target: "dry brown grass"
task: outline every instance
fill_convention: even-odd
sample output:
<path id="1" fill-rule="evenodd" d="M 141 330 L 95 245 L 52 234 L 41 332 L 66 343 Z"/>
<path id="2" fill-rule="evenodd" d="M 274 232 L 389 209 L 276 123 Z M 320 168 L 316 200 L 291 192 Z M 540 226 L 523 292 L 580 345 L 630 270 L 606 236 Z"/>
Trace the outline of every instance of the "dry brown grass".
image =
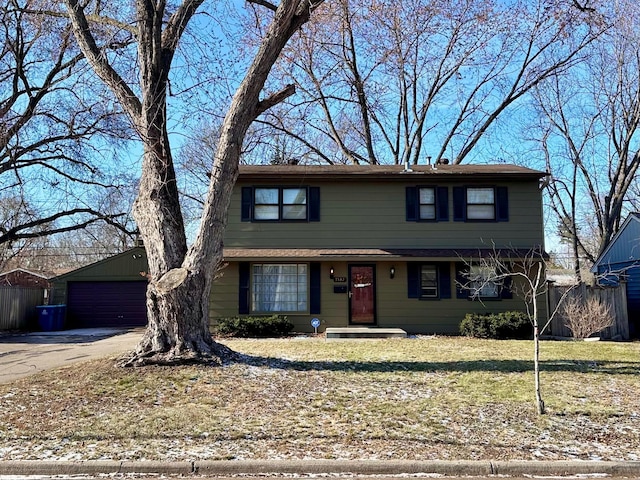
<path id="1" fill-rule="evenodd" d="M 83 363 L 0 386 L 0 459 L 144 459 L 167 460 L 312 458 L 380 459 L 596 459 L 639 460 L 640 430 L 640 343 L 542 342 L 542 387 L 549 415 L 537 416 L 533 402 L 532 343 L 524 341 L 496 341 L 459 338 L 429 338 L 398 340 L 335 341 L 310 338 L 278 340 L 224 340 L 227 345 L 246 356 L 244 361 L 221 368 L 191 367 L 124 369 L 115 367 L 112 359 Z"/>

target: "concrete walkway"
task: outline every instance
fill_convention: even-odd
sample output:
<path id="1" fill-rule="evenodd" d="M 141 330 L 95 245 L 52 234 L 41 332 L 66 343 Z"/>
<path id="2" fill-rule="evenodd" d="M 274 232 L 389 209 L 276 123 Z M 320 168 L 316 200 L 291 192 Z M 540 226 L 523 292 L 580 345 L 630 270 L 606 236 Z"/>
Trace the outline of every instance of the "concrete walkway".
<path id="1" fill-rule="evenodd" d="M 83 329 L 52 332 L 37 332 L 25 334 L 0 335 L 0 383 L 7 383 L 38 372 L 59 367 L 77 362 L 98 358 L 109 355 L 123 353 L 134 348 L 140 339 L 144 329 Z"/>
<path id="2" fill-rule="evenodd" d="M 238 476 L 263 478 L 272 475 L 285 475 L 289 478 L 313 475 L 352 476 L 420 476 L 431 475 L 484 477 L 489 475 L 510 477 L 535 476 L 600 476 L 605 475 L 615 477 L 640 478 L 640 462 L 547 461 L 396 461 L 392 460 L 378 461 L 302 460 L 266 461 L 196 461 L 192 462 L 118 461 L 0 461 L 0 475 L 76 475 L 143 474 L 222 477 Z"/>

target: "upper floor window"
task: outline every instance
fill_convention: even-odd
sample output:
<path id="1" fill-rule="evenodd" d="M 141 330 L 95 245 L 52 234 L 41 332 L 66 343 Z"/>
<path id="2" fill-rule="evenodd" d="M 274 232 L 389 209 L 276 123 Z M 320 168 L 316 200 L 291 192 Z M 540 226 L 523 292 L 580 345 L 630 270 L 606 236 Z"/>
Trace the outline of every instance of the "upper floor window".
<path id="1" fill-rule="evenodd" d="M 416 187 L 406 187 L 406 221 L 448 221 L 448 187 L 423 186 Z"/>
<path id="2" fill-rule="evenodd" d="M 495 193 L 494 188 L 474 188 L 466 188 L 467 219 L 474 220 L 495 220 Z"/>
<path id="3" fill-rule="evenodd" d="M 431 187 L 422 187 L 418 188 L 419 208 L 419 218 L 423 219 L 436 220 L 436 195 L 435 188 Z"/>
<path id="4" fill-rule="evenodd" d="M 260 186 L 258 187 L 242 187 L 242 205 L 241 209 L 242 221 L 319 221 L 319 187 L 282 187 Z"/>
<path id="5" fill-rule="evenodd" d="M 454 221 L 474 221 L 505 222 L 509 220 L 508 194 L 508 190 L 506 186 L 501 186 L 495 187 L 457 186 L 453 188 L 454 212 Z"/>
<path id="6" fill-rule="evenodd" d="M 254 220 L 307 220 L 307 188 L 257 188 L 254 189 Z"/>

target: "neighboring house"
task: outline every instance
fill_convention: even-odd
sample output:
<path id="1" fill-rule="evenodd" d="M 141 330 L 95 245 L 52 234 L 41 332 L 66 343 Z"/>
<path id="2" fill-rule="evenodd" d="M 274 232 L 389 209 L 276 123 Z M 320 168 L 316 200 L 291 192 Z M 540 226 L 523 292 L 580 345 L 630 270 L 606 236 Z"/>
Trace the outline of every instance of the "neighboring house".
<path id="1" fill-rule="evenodd" d="M 50 303 L 57 305 L 66 305 L 66 328 L 142 326 L 146 324 L 146 292 L 147 280 L 143 275 L 147 270 L 146 254 L 143 248 L 137 247 L 130 250 L 98 262 L 80 268 L 59 276 L 52 280 L 53 290 Z"/>
<path id="2" fill-rule="evenodd" d="M 631 338 L 640 338 L 640 213 L 635 212 L 629 215 L 594 264 L 591 270 L 596 276 L 596 280 L 599 284 L 610 286 L 619 284 L 621 280 L 626 282 L 627 309 L 629 322 L 629 333 Z"/>
<path id="3" fill-rule="evenodd" d="M 46 275 L 29 271 L 21 267 L 0 273 L 0 330 L 27 330 L 37 325 L 37 306 L 43 304 L 46 300 L 50 284 Z"/>
<path id="4" fill-rule="evenodd" d="M 42 288 L 49 288 L 49 278 L 45 274 L 32 272 L 28 270 L 20 268 L 16 268 L 2 273 L 0 273 L 0 286 L 6 286 Z"/>
<path id="5" fill-rule="evenodd" d="M 296 331 L 314 331 L 309 322 L 315 317 L 322 322 L 320 332 L 328 327 L 366 326 L 397 327 L 416 333 L 458 334 L 459 323 L 469 312 L 493 312 L 524 309 L 523 301 L 513 296 L 507 282 L 503 285 L 483 283 L 484 271 L 472 262 L 497 250 L 523 253 L 544 246 L 541 191 L 539 183 L 546 173 L 512 165 L 413 165 L 409 171 L 400 166 L 284 166 L 241 166 L 231 203 L 225 237 L 224 257 L 228 265 L 213 285 L 210 308 L 212 323 L 218 318 L 240 315 L 284 314 L 294 323 Z M 470 269 L 482 300 L 474 299 L 467 275 Z M 546 301 L 540 304 L 546 316 Z"/>

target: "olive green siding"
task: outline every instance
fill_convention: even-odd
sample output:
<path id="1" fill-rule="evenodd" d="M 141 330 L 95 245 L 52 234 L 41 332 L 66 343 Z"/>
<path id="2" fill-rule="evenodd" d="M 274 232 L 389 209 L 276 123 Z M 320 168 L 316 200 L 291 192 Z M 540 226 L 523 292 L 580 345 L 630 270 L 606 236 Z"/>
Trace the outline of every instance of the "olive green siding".
<path id="1" fill-rule="evenodd" d="M 140 273 L 148 271 L 146 256 L 144 248 L 138 247 L 98 262 L 91 264 L 55 278 L 52 282 L 53 288 L 51 304 L 66 304 L 67 286 L 67 282 L 88 281 L 146 281 Z"/>
<path id="2" fill-rule="evenodd" d="M 229 263 L 213 283 L 209 307 L 210 321 L 213 326 L 219 318 L 239 315 L 240 262 L 281 263 L 320 263 L 320 313 L 285 314 L 294 323 L 296 332 L 312 332 L 311 318 L 321 319 L 320 333 L 329 327 L 349 326 L 349 297 L 347 293 L 334 293 L 334 286 L 348 286 L 348 282 L 334 282 L 329 273 L 332 267 L 336 277 L 348 277 L 349 265 L 375 265 L 376 325 L 380 327 L 400 327 L 411 333 L 456 334 L 466 313 L 496 312 L 526 309 L 520 298 L 477 301 L 456 298 L 455 277 L 456 249 L 531 248 L 543 245 L 542 197 L 536 174 L 510 175 L 508 179 L 488 181 L 486 175 L 476 182 L 474 175 L 449 177 L 445 174 L 429 175 L 396 173 L 387 179 L 362 175 L 347 180 L 346 176 L 333 180 L 330 175 L 281 177 L 255 176 L 256 180 L 247 181 L 241 176 L 232 196 L 224 242 L 228 257 L 224 260 Z M 241 222 L 242 186 L 319 186 L 320 196 L 320 220 L 307 222 Z M 54 282 L 54 303 L 64 304 L 68 281 L 144 281 L 140 274 L 148 269 L 143 249 L 135 249 L 59 277 Z M 500 222 L 470 222 L 454 221 L 453 189 L 458 186 L 508 187 L 509 220 Z M 408 261 L 449 262 L 451 298 L 428 300 L 409 298 Z M 448 187 L 448 220 L 435 222 L 406 221 L 406 188 L 419 186 Z M 356 249 L 440 249 L 448 256 L 435 258 L 391 257 L 392 253 L 365 252 L 369 257 L 359 257 Z M 301 259 L 284 257 L 276 249 L 351 249 L 352 256 L 331 253 L 332 258 L 310 250 Z M 541 318 L 547 317 L 546 298 L 540 297 Z M 269 256 L 262 258 L 263 252 L 248 249 L 270 249 Z M 395 269 L 394 278 L 390 278 L 391 266 Z"/>
<path id="3" fill-rule="evenodd" d="M 449 178 L 445 175 L 427 176 L 417 173 L 396 175 L 388 180 L 363 176 L 353 177 L 353 181 L 308 177 L 262 179 L 246 181 L 241 177 L 233 192 L 224 247 L 236 249 L 235 253 L 244 249 L 419 249 L 530 248 L 544 244 L 542 212 L 542 198 L 537 177 L 531 175 L 502 181 L 474 180 L 474 176 Z M 349 298 L 347 293 L 334 293 L 334 286 L 348 283 L 337 284 L 328 274 L 332 266 L 336 277 L 347 277 L 349 265 L 366 264 L 376 267 L 376 325 L 380 327 L 399 327 L 413 333 L 458 334 L 460 322 L 467 313 L 496 312 L 525 309 L 525 305 L 520 298 L 489 300 L 482 302 L 456 298 L 455 263 L 461 260 L 454 256 L 436 259 L 414 258 L 410 260 L 449 262 L 452 298 L 428 300 L 409 298 L 406 258 L 382 259 L 356 257 L 335 259 L 254 258 L 255 250 L 245 260 L 285 263 L 321 262 L 321 312 L 317 314 L 287 314 L 298 332 L 313 332 L 310 322 L 315 316 L 321 320 L 320 332 L 329 327 L 344 327 L 349 325 Z M 255 222 L 241 221 L 241 192 L 243 186 L 288 186 L 320 187 L 320 222 Z M 454 221 L 453 189 L 458 186 L 508 187 L 509 220 L 500 222 Z M 406 188 L 419 186 L 447 187 L 448 217 L 447 221 L 429 222 L 406 221 Z M 217 318 L 238 315 L 239 271 L 236 259 L 231 258 L 223 276 L 215 282 L 212 292 L 210 314 L 213 324 Z M 546 301 L 541 298 L 542 315 L 546 317 Z M 395 278 L 390 278 L 390 267 L 395 267 Z"/>
<path id="4" fill-rule="evenodd" d="M 349 302 L 348 295 L 344 293 L 334 293 L 334 285 L 346 285 L 346 283 L 335 283 L 328 275 L 332 266 L 336 277 L 347 277 L 348 266 L 361 264 L 376 265 L 376 294 L 377 326 L 402 328 L 410 333 L 433 334 L 459 334 L 459 324 L 467 313 L 491 313 L 526 309 L 523 300 L 515 296 L 511 299 L 487 300 L 483 302 L 455 298 L 455 262 L 450 262 L 452 299 L 422 300 L 408 297 L 407 267 L 405 261 L 385 262 L 326 262 L 322 264 L 321 287 L 321 312 L 317 314 L 285 314 L 294 323 L 296 332 L 314 332 L 310 324 L 312 318 L 321 319 L 321 326 L 317 331 L 322 332 L 329 327 L 345 327 L 349 325 Z M 222 277 L 216 281 L 212 290 L 210 306 L 210 316 L 213 326 L 218 318 L 237 316 L 239 287 L 238 263 L 233 262 L 225 269 Z M 547 312 L 545 297 L 541 297 L 539 303 L 541 318 L 546 318 Z M 396 269 L 394 278 L 390 279 L 390 270 L 392 266 Z"/>
<path id="5" fill-rule="evenodd" d="M 472 182 L 454 182 L 441 180 L 436 184 L 429 182 L 428 186 L 448 186 L 449 220 L 439 222 L 424 222 L 406 221 L 405 190 L 407 186 L 423 185 L 419 176 L 414 180 L 403 182 L 368 181 L 359 177 L 357 182 L 307 183 L 299 180 L 296 185 L 320 186 L 320 222 L 241 222 L 241 201 L 240 194 L 242 186 L 258 186 L 255 182 L 248 184 L 239 183 L 235 188 L 230 207 L 224 246 L 232 248 L 452 248 L 507 247 L 529 247 L 543 244 L 542 201 L 537 179 L 524 182 L 482 182 L 477 186 L 508 186 L 509 222 L 462 222 L 453 220 L 453 186 L 469 186 Z M 282 185 L 277 182 L 264 182 L 263 185 Z"/>

